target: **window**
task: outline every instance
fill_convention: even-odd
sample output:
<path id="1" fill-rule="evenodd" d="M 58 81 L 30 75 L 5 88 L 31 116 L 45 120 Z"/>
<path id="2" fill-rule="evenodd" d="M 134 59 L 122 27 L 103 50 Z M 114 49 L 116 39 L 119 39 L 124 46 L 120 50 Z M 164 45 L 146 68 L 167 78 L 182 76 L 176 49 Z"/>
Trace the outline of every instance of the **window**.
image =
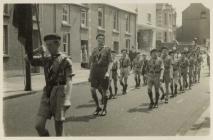
<path id="1" fill-rule="evenodd" d="M 3 53 L 7 55 L 8 55 L 8 26 L 6 25 L 4 25 L 3 30 Z"/>
<path id="2" fill-rule="evenodd" d="M 104 27 L 104 15 L 103 8 L 98 8 L 98 26 L 100 27 Z"/>
<path id="3" fill-rule="evenodd" d="M 164 42 L 167 42 L 167 32 L 164 32 Z"/>
<path id="4" fill-rule="evenodd" d="M 167 14 L 165 12 L 164 17 L 164 24 L 167 25 Z"/>
<path id="5" fill-rule="evenodd" d="M 63 22 L 68 23 L 69 23 L 69 6 L 67 5 L 63 5 L 62 19 Z"/>
<path id="6" fill-rule="evenodd" d="M 126 27 L 126 32 L 130 32 L 130 18 L 129 14 L 127 14 L 125 15 Z"/>
<path id="7" fill-rule="evenodd" d="M 81 13 L 81 25 L 85 27 L 87 26 L 87 12 L 84 10 L 82 10 Z"/>
<path id="8" fill-rule="evenodd" d="M 4 4 L 4 14 L 9 14 L 9 11 L 8 4 Z"/>
<path id="9" fill-rule="evenodd" d="M 63 51 L 68 54 L 69 54 L 70 40 L 70 34 L 68 33 L 64 33 L 63 36 Z"/>
<path id="10" fill-rule="evenodd" d="M 207 16 L 205 11 L 202 11 L 200 15 L 200 19 L 201 18 L 205 19 Z"/>
<path id="11" fill-rule="evenodd" d="M 151 22 L 151 14 L 149 12 L 147 15 L 147 20 L 150 24 Z"/>
<path id="12" fill-rule="evenodd" d="M 113 29 L 118 30 L 119 28 L 118 17 L 118 13 L 115 9 L 115 11 L 113 11 Z"/>
<path id="13" fill-rule="evenodd" d="M 126 48 L 129 53 L 130 45 L 130 39 L 126 39 Z"/>

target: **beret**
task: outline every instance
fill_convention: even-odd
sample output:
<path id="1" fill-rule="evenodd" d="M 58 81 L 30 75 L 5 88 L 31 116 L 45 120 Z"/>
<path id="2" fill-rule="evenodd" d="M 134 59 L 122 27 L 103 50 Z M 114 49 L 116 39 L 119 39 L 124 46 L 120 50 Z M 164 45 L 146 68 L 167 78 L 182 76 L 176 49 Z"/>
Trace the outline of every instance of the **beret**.
<path id="1" fill-rule="evenodd" d="M 150 54 L 154 52 L 157 52 L 158 50 L 154 48 L 154 50 L 153 48 L 150 52 Z"/>
<path id="2" fill-rule="evenodd" d="M 166 49 L 168 50 L 168 48 L 164 46 L 161 48 L 161 50 Z"/>
<path id="3" fill-rule="evenodd" d="M 98 37 L 101 36 L 105 37 L 105 35 L 100 33 L 96 35 L 96 41 Z"/>
<path id="4" fill-rule="evenodd" d="M 61 38 L 58 34 L 52 33 L 54 34 L 48 34 L 44 36 L 44 41 L 51 40 L 61 40 Z"/>

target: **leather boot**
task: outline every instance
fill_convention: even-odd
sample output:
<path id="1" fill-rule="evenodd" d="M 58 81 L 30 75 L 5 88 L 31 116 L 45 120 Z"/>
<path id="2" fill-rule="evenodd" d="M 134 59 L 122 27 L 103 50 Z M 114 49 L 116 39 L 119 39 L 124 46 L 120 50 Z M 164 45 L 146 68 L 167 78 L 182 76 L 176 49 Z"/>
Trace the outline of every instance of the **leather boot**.
<path id="1" fill-rule="evenodd" d="M 117 93 L 118 88 L 116 86 L 115 91 L 115 95 L 116 97 Z"/>
<path id="2" fill-rule="evenodd" d="M 154 104 L 153 100 L 152 91 L 148 91 L 148 93 L 150 100 L 149 109 L 152 109 Z"/>
<path id="3" fill-rule="evenodd" d="M 158 104 L 159 96 L 159 92 L 156 92 L 156 96 L 155 101 L 154 108 L 158 108 Z"/>

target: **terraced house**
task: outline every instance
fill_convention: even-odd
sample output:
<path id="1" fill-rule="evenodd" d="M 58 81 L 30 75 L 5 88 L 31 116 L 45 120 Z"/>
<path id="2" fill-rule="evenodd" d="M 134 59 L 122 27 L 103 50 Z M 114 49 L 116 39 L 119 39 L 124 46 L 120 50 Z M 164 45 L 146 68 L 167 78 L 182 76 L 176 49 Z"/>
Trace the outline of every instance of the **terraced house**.
<path id="1" fill-rule="evenodd" d="M 114 50 L 119 53 L 122 48 L 126 48 L 129 50 L 132 46 L 136 47 L 136 13 L 133 11 L 129 11 L 121 8 L 106 4 L 39 4 L 39 22 L 41 29 L 41 35 L 43 36 L 48 33 L 58 33 L 62 38 L 62 44 L 61 51 L 69 55 L 74 63 L 79 63 L 84 62 L 88 63 L 88 59 L 91 53 L 93 48 L 97 46 L 97 42 L 95 37 L 97 33 L 101 33 L 105 34 L 106 38 L 106 45 Z M 24 63 L 24 50 L 18 40 L 17 30 L 13 27 L 12 23 L 13 13 L 13 4 L 4 4 L 4 60 L 4 76 L 23 75 Z M 36 22 L 35 11 L 32 20 L 34 21 L 33 28 L 33 47 L 35 48 L 39 46 L 39 35 L 38 28 Z M 38 68 L 32 67 L 32 72 L 43 72 Z"/>

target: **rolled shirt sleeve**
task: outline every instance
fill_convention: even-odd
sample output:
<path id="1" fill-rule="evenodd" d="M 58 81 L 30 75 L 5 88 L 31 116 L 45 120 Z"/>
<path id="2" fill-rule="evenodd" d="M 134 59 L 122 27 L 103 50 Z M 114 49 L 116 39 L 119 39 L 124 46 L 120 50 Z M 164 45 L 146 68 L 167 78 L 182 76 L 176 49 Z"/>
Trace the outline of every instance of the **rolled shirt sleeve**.
<path id="1" fill-rule="evenodd" d="M 66 78 L 70 77 L 71 79 L 74 73 L 73 72 L 72 65 L 72 61 L 69 59 L 67 59 L 65 69 L 65 74 Z"/>
<path id="2" fill-rule="evenodd" d="M 65 93 L 64 106 L 68 107 L 71 106 L 71 99 L 72 85 L 72 80 L 73 74 L 72 65 L 72 61 L 69 59 L 67 59 L 65 67 L 66 84 Z"/>

